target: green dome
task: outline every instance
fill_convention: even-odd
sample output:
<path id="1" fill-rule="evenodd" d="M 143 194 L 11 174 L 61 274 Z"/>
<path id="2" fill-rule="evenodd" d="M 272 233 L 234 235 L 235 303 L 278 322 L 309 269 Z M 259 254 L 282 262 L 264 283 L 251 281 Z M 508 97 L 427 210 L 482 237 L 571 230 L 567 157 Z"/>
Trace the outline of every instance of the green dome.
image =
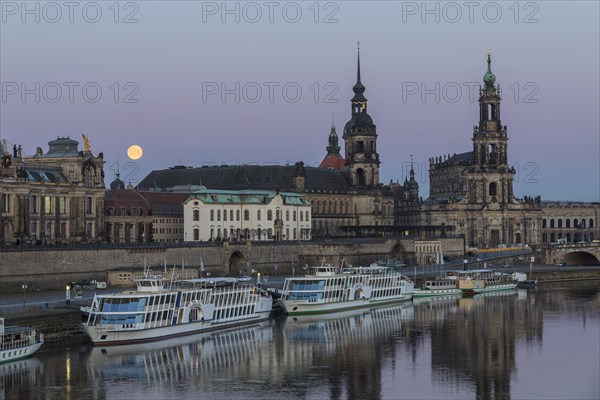
<path id="1" fill-rule="evenodd" d="M 487 62 L 488 64 L 488 68 L 486 74 L 485 74 L 483 79 L 485 84 L 494 84 L 496 78 L 495 76 L 491 70 L 491 56 L 489 52 L 488 54 L 488 58 Z"/>

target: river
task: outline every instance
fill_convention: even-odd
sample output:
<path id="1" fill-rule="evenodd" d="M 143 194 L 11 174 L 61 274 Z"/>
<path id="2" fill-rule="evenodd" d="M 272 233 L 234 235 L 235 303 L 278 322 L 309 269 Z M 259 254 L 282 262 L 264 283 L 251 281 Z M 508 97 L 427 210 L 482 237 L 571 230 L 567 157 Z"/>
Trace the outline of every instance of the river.
<path id="1" fill-rule="evenodd" d="M 600 392 L 600 281 L 543 284 L 537 288 L 496 293 L 468 298 L 419 299 L 396 306 L 360 311 L 328 318 L 278 318 L 262 324 L 239 329 L 141 345 L 94 348 L 81 341 L 46 344 L 33 358 L 0 365 L 0 399 L 189 399 L 206 398 L 229 399 L 568 399 L 599 399 Z"/>

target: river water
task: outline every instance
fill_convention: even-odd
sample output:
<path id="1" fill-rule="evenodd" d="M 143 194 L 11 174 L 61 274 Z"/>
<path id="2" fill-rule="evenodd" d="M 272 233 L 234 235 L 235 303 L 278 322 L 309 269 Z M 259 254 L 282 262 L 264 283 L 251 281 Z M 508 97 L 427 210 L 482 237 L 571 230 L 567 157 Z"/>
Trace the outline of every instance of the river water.
<path id="1" fill-rule="evenodd" d="M 281 318 L 246 328 L 141 345 L 93 348 L 81 341 L 47 344 L 31 359 L 0 365 L 0 399 L 193 399 L 204 398 L 233 399 L 599 399 L 600 393 L 600 281 L 546 284 L 533 289 L 502 292 L 468 298 L 418 299 L 398 306 L 360 311 L 328 318 Z"/>

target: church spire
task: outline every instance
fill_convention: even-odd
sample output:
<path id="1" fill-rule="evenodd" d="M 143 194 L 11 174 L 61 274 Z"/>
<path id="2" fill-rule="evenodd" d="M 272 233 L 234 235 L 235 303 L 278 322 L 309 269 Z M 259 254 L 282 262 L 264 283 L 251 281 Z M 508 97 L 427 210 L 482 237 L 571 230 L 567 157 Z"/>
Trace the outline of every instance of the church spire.
<path id="1" fill-rule="evenodd" d="M 355 94 L 352 100 L 353 103 L 356 102 L 364 103 L 366 111 L 366 103 L 367 99 L 365 98 L 363 94 L 365 90 L 365 86 L 361 82 L 360 59 L 360 42 L 357 42 L 357 83 L 353 86 L 353 90 Z M 353 111 L 354 113 L 354 108 Z"/>
<path id="2" fill-rule="evenodd" d="M 331 128 L 328 140 L 329 144 L 326 149 L 327 149 L 328 155 L 339 155 L 340 153 L 340 147 L 338 143 L 338 137 L 334 123 L 332 122 Z"/>
<path id="3" fill-rule="evenodd" d="M 413 162 L 413 156 L 411 153 L 411 162 L 410 175 L 410 180 L 413 181 L 415 180 L 415 174 Z"/>
<path id="4" fill-rule="evenodd" d="M 486 74 L 484 76 L 483 80 L 486 86 L 486 87 L 493 86 L 495 82 L 496 78 L 491 69 L 491 53 L 488 49 L 488 55 L 487 62 L 488 66 Z"/>

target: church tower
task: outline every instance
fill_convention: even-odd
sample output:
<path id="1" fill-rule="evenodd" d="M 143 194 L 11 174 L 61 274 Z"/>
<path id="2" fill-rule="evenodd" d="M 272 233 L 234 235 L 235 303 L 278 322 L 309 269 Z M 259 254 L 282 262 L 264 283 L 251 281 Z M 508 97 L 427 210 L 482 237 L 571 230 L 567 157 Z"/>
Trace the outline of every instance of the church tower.
<path id="1" fill-rule="evenodd" d="M 488 67 L 483 79 L 484 87 L 480 89 L 479 105 L 480 116 L 479 125 L 474 127 L 472 140 L 473 148 L 471 163 L 468 178 L 468 195 L 470 203 L 496 203 L 503 204 L 510 203 L 513 199 L 513 183 L 514 169 L 509 167 L 507 153 L 507 127 L 501 125 L 501 116 L 500 111 L 501 93 L 499 85 L 495 85 L 496 78 L 491 69 L 491 56 L 488 52 Z"/>
<path id="2" fill-rule="evenodd" d="M 354 95 L 351 101 L 352 109 L 351 114 L 351 118 L 346 124 L 344 130 L 343 137 L 345 144 L 346 165 L 349 169 L 351 180 L 351 185 L 356 188 L 371 189 L 379 185 L 379 168 L 380 162 L 376 147 L 377 136 L 376 131 L 376 127 L 367 112 L 367 100 L 364 96 L 365 86 L 361 83 L 360 62 L 360 47 L 358 47 L 357 81 L 353 88 Z"/>
<path id="3" fill-rule="evenodd" d="M 328 139 L 329 144 L 326 148 L 327 152 L 319 167 L 322 168 L 328 168 L 337 170 L 341 170 L 344 166 L 345 162 L 344 158 L 340 155 L 340 150 L 339 141 L 335 126 L 333 122 L 332 123 L 330 133 Z"/>

